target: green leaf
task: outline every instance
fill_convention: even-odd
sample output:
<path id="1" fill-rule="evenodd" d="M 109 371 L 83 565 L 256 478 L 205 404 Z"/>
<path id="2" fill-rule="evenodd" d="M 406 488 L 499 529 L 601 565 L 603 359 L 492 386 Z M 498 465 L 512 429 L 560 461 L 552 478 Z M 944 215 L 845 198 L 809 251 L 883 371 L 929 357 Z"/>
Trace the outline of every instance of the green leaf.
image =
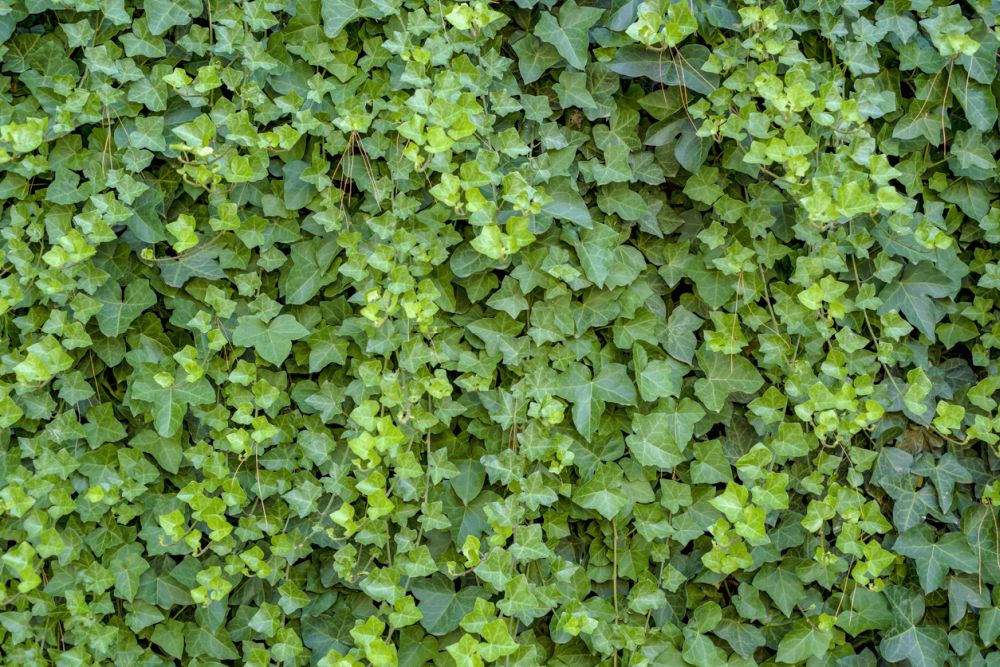
<path id="1" fill-rule="evenodd" d="M 821 658 L 827 653 L 833 638 L 833 633 L 828 630 L 822 630 L 805 622 L 800 622 L 785 634 L 778 646 L 777 661 L 788 664 L 796 664 L 805 662 L 811 658 Z"/>
<path id="2" fill-rule="evenodd" d="M 951 83 L 951 90 L 955 95 L 965 112 L 966 117 L 971 125 L 982 132 L 987 132 L 995 127 L 998 117 L 997 103 L 992 92 L 989 87 L 975 82 L 969 82 L 964 85 L 956 81 Z"/>
<path id="3" fill-rule="evenodd" d="M 648 207 L 644 199 L 639 193 L 629 189 L 625 184 L 617 183 L 602 187 L 598 195 L 598 206 L 607 213 L 616 215 L 625 221 L 637 221 L 648 213 Z"/>
<path id="4" fill-rule="evenodd" d="M 337 277 L 336 270 L 331 268 L 334 260 L 340 250 L 332 239 L 315 239 L 294 244 L 291 248 L 290 267 L 288 272 L 284 275 L 280 285 L 286 303 L 297 305 L 305 304 L 317 294 L 321 288 L 332 282 Z"/>
<path id="5" fill-rule="evenodd" d="M 550 13 L 543 13 L 535 26 L 534 33 L 539 39 L 552 45 L 571 66 L 581 70 L 585 68 L 588 61 L 589 31 L 597 22 L 605 11 L 595 7 L 582 7 L 576 4 L 575 0 L 568 0 L 560 5 L 558 19 Z"/>
<path id="6" fill-rule="evenodd" d="M 890 626 L 894 618 L 884 595 L 880 592 L 871 591 L 864 587 L 856 586 L 849 593 L 845 595 L 843 612 L 838 614 L 836 624 L 846 632 L 853 636 L 872 630 L 885 630 Z"/>
<path id="7" fill-rule="evenodd" d="M 252 347 L 265 360 L 279 366 L 287 357 L 291 350 L 292 342 L 308 335 L 309 331 L 298 322 L 293 315 L 283 314 L 265 324 L 258 316 L 250 315 L 240 317 L 237 325 L 232 334 L 233 344 L 243 347 Z"/>
<path id="8" fill-rule="evenodd" d="M 974 481 L 972 474 L 959 460 L 952 452 L 946 452 L 937 461 L 932 463 L 930 457 L 922 457 L 913 468 L 913 472 L 929 478 L 933 484 L 938 494 L 940 508 L 946 508 L 951 507 L 956 484 L 968 484 Z"/>
<path id="9" fill-rule="evenodd" d="M 632 422 L 633 433 L 625 439 L 630 450 L 640 464 L 655 466 L 669 471 L 686 459 L 683 451 L 692 438 L 695 425 L 704 417 L 705 413 L 701 406 L 691 399 L 685 398 L 678 402 L 671 400 L 663 403 L 650 415 L 634 415 Z"/>
<path id="10" fill-rule="evenodd" d="M 216 394 L 209 382 L 204 378 L 191 382 L 175 382 L 163 387 L 151 374 L 141 374 L 132 385 L 132 397 L 149 404 L 149 409 L 153 417 L 153 423 L 157 433 L 164 437 L 171 437 L 179 431 L 189 406 L 203 405 L 215 402 Z"/>
<path id="11" fill-rule="evenodd" d="M 115 574 L 115 595 L 130 602 L 134 600 L 139 588 L 141 575 L 149 569 L 149 563 L 133 550 L 123 547 L 118 553 L 112 563 L 113 570 Z"/>
<path id="12" fill-rule="evenodd" d="M 619 234 L 609 226 L 599 223 L 594 223 L 592 227 L 582 230 L 579 237 L 579 242 L 575 244 L 577 254 L 581 265 L 587 278 L 599 287 L 603 287 L 610 273 L 614 255 L 613 251 L 618 241 Z"/>
<path id="13" fill-rule="evenodd" d="M 324 32 L 328 38 L 334 38 L 349 24 L 359 18 L 371 15 L 366 8 L 366 4 L 360 0 L 321 0 L 321 10 Z"/>
<path id="14" fill-rule="evenodd" d="M 690 44 L 681 47 L 675 55 L 639 46 L 625 46 L 619 48 L 609 67 L 613 71 L 626 77 L 635 78 L 644 77 L 669 86 L 683 86 L 697 93 L 710 94 L 718 85 L 718 75 L 701 69 L 710 56 L 709 50 L 700 44 Z"/>
<path id="15" fill-rule="evenodd" d="M 169 619 L 163 623 L 157 624 L 154 629 L 151 637 L 151 641 L 172 657 L 179 659 L 183 657 L 184 645 L 184 627 L 182 622 Z"/>
<path id="16" fill-rule="evenodd" d="M 574 364 L 568 371 L 560 375 L 558 381 L 553 390 L 556 395 L 573 403 L 572 412 L 574 425 L 585 438 L 589 439 L 596 428 L 595 422 L 604 410 L 603 403 L 610 402 L 626 405 L 634 405 L 637 398 L 636 390 L 623 364 L 605 364 L 593 378 L 589 369 L 581 364 Z"/>
<path id="17" fill-rule="evenodd" d="M 774 601 L 778 608 L 786 617 L 790 617 L 797 604 L 801 601 L 804 590 L 801 580 L 786 566 L 769 566 L 762 569 L 753 579 L 753 585 L 766 593 Z"/>
<path id="18" fill-rule="evenodd" d="M 1000 608 L 996 607 L 992 607 L 983 611 L 980 615 L 978 626 L 980 638 L 987 646 L 995 643 L 1000 634 Z"/>
<path id="19" fill-rule="evenodd" d="M 949 571 L 953 569 L 961 572 L 972 573 L 977 571 L 979 562 L 963 535 L 959 533 L 947 533 L 938 540 L 934 540 L 934 530 L 925 524 L 913 528 L 900 535 L 893 546 L 894 551 L 915 560 L 917 574 L 924 592 L 929 593 L 941 587 Z"/>
<path id="20" fill-rule="evenodd" d="M 676 441 L 669 436 L 667 429 L 667 420 L 664 414 L 655 413 L 650 415 L 637 415 L 633 417 L 632 427 L 633 433 L 626 438 L 630 452 L 641 465 L 658 467 L 663 470 L 671 470 L 684 461 L 685 457 Z"/>
<path id="21" fill-rule="evenodd" d="M 457 628 L 462 618 L 471 611 L 477 598 L 484 592 L 478 586 L 467 586 L 456 592 L 454 583 L 442 574 L 436 574 L 430 577 L 415 580 L 410 583 L 411 591 L 418 601 L 417 607 L 422 614 L 421 625 L 430 633 L 438 636 L 447 634 Z"/>
<path id="22" fill-rule="evenodd" d="M 524 84 L 530 84 L 540 79 L 547 70 L 561 63 L 562 59 L 555 47 L 538 39 L 533 35 L 527 34 L 514 43 L 512 48 L 518 57 L 518 69 Z"/>
<path id="23" fill-rule="evenodd" d="M 593 225 L 591 214 L 585 202 L 575 188 L 574 184 L 567 178 L 558 178 L 551 181 L 546 187 L 546 194 L 552 199 L 544 206 L 543 211 L 555 217 L 568 220 L 585 229 L 590 229 Z"/>
<path id="24" fill-rule="evenodd" d="M 670 355 L 683 362 L 690 364 L 694 359 L 697 342 L 694 332 L 698 330 L 703 322 L 703 320 L 683 306 L 678 306 L 672 310 L 668 318 L 665 335 L 665 348 Z"/>
<path id="25" fill-rule="evenodd" d="M 594 510 L 609 520 L 615 517 L 629 502 L 622 485 L 623 479 L 621 469 L 615 465 L 611 463 L 601 465 L 587 482 L 577 487 L 573 494 L 573 501 L 582 507 Z"/>
<path id="26" fill-rule="evenodd" d="M 500 619 L 495 619 L 485 624 L 480 631 L 482 637 L 484 641 L 479 647 L 479 655 L 488 662 L 493 662 L 517 652 L 519 645 L 511 636 L 506 623 Z"/>
<path id="27" fill-rule="evenodd" d="M 146 279 L 129 281 L 123 292 L 117 284 L 107 283 L 96 293 L 94 298 L 102 305 L 96 316 L 101 333 L 109 337 L 115 337 L 123 335 L 132 323 L 142 312 L 156 304 L 156 296 Z"/>
<path id="28" fill-rule="evenodd" d="M 948 642 L 946 632 L 938 626 L 918 625 L 924 613 L 924 602 L 914 595 L 906 593 L 900 594 L 894 594 L 889 600 L 895 612 L 896 622 L 892 628 L 884 634 L 879 645 L 879 650 L 886 660 L 896 662 L 906 660 L 914 667 L 931 667 L 942 664 L 947 653 Z"/>
<path id="29" fill-rule="evenodd" d="M 232 642 L 222 629 L 214 631 L 198 624 L 188 623 L 185 627 L 185 647 L 188 654 L 193 657 L 199 657 L 203 656 L 220 660 L 234 660 L 240 657 Z"/>
<path id="30" fill-rule="evenodd" d="M 922 262 L 908 267 L 900 278 L 887 285 L 878 296 L 883 302 L 878 311 L 880 315 L 893 310 L 899 311 L 910 323 L 931 340 L 935 340 L 935 326 L 944 317 L 945 309 L 936 299 L 953 296 L 956 291 L 953 281 L 932 265 Z"/>
<path id="31" fill-rule="evenodd" d="M 684 374 L 685 367 L 670 359 L 664 360 L 652 360 L 645 364 L 637 377 L 640 394 L 644 401 L 654 401 L 660 398 L 675 397 L 679 395 Z"/>
<path id="32" fill-rule="evenodd" d="M 151 35 L 156 36 L 162 35 L 172 28 L 189 24 L 194 16 L 199 16 L 202 12 L 202 0 L 143 0 L 143 6 L 145 13 L 146 24 Z"/>
<path id="33" fill-rule="evenodd" d="M 753 394 L 765 384 L 763 378 L 754 366 L 744 357 L 716 353 L 701 347 L 697 353 L 698 365 L 706 377 L 697 380 L 694 385 L 695 393 L 707 409 L 717 412 L 722 409 L 727 399 L 734 393 Z"/>
<path id="34" fill-rule="evenodd" d="M 725 653 L 706 635 L 692 631 L 686 628 L 682 655 L 686 663 L 700 667 L 709 667 L 716 665 L 725 660 Z"/>

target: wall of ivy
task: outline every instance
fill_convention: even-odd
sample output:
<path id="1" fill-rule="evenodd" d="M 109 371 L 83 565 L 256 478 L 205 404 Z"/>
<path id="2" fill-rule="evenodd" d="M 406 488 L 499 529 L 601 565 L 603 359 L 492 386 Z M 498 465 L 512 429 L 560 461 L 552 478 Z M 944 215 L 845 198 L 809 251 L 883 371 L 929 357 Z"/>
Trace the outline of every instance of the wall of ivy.
<path id="1" fill-rule="evenodd" d="M 0 653 L 6 665 L 419 667 L 662 666 L 1000 667 L 1000 368 L 1000 206 L 996 0 L 472 0 L 4 0 L 0 2 Z"/>

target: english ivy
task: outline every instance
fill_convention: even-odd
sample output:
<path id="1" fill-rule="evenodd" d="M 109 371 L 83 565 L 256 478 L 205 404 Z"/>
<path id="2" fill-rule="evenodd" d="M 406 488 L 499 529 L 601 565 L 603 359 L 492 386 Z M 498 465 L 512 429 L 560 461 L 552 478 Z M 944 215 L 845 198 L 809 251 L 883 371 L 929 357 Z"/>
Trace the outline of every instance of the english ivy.
<path id="1" fill-rule="evenodd" d="M 937 0 L 759 2 L 755 0 L 8 0 L 0 9 L 0 654 L 9 665 L 560 666 L 773 665 L 1000 667 L 1000 420 L 997 416 L 1000 348 L 1000 208 L 996 2 Z"/>

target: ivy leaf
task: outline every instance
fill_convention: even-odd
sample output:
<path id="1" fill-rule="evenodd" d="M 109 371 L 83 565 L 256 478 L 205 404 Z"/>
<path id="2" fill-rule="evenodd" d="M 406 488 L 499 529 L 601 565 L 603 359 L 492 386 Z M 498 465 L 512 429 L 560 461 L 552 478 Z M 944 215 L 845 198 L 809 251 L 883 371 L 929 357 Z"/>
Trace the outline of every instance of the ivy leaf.
<path id="1" fill-rule="evenodd" d="M 798 577 L 787 566 L 770 566 L 762 569 L 753 579 L 753 585 L 759 589 L 767 593 L 786 617 L 790 617 L 796 605 L 800 602 L 804 589 Z"/>
<path id="2" fill-rule="evenodd" d="M 709 50 L 700 44 L 688 44 L 678 48 L 676 57 L 654 49 L 631 45 L 620 47 L 608 67 L 613 71 L 624 76 L 633 78 L 644 77 L 669 86 L 682 86 L 698 93 L 709 94 L 718 87 L 718 75 L 701 70 L 711 54 Z"/>
<path id="3" fill-rule="evenodd" d="M 993 129 L 997 122 L 998 116 L 997 102 L 989 87 L 975 82 L 970 82 L 966 85 L 961 85 L 955 80 L 950 87 L 964 110 L 969 123 L 975 128 L 983 132 Z"/>
<path id="4" fill-rule="evenodd" d="M 202 0 L 143 0 L 143 6 L 145 11 L 146 25 L 151 35 L 156 36 L 162 35 L 174 27 L 186 25 L 191 22 L 192 18 L 202 13 Z"/>
<path id="5" fill-rule="evenodd" d="M 668 471 L 686 459 L 683 451 L 692 439 L 695 425 L 706 415 L 703 408 L 696 402 L 688 398 L 684 398 L 679 401 L 671 399 L 661 402 L 655 411 L 647 415 L 634 415 L 633 420 L 633 433 L 626 437 L 626 441 L 630 450 L 640 464 L 654 466 Z"/>
<path id="6" fill-rule="evenodd" d="M 156 304 L 156 296 L 146 279 L 140 279 L 129 282 L 123 292 L 117 284 L 107 283 L 96 293 L 94 298 L 101 304 L 101 308 L 97 315 L 98 324 L 102 334 L 109 337 L 115 337 L 120 336 L 126 332 L 131 324 L 142 312 Z"/>
<path id="7" fill-rule="evenodd" d="M 180 621 L 170 620 L 164 622 L 156 625 L 151 636 L 151 642 L 159 647 L 170 656 L 179 659 L 183 656 L 183 646 L 184 642 L 183 625 Z"/>
<path id="8" fill-rule="evenodd" d="M 980 183 L 968 178 L 960 178 L 949 184 L 940 194 L 941 199 L 950 203 L 956 204 L 966 215 L 978 220 L 986 217 L 990 210 L 990 199 L 989 195 Z"/>
<path id="9" fill-rule="evenodd" d="M 588 60 L 589 31 L 597 22 L 605 11 L 595 7 L 582 7 L 576 4 L 575 0 L 568 0 L 560 5 L 558 19 L 549 13 L 543 13 L 534 29 L 535 36 L 555 47 L 561 56 L 573 67 L 581 70 L 585 68 Z"/>
<path id="10" fill-rule="evenodd" d="M 592 217 L 585 202 L 568 178 L 558 178 L 550 181 L 546 188 L 546 193 L 551 199 L 545 206 L 543 210 L 553 216 L 570 221 L 588 230 L 593 226 Z"/>
<path id="11" fill-rule="evenodd" d="M 933 490 L 928 487 L 923 487 L 918 490 L 910 488 L 900 488 L 892 489 L 897 493 L 896 500 L 893 506 L 893 521 L 898 531 L 906 531 L 922 522 L 927 514 L 936 508 Z"/>
<path id="12" fill-rule="evenodd" d="M 798 623 L 789 632 L 785 634 L 778 646 L 777 661 L 788 664 L 796 664 L 805 662 L 811 658 L 821 658 L 826 654 L 833 639 L 833 633 L 828 630 L 824 631 L 803 621 Z"/>
<path id="13" fill-rule="evenodd" d="M 593 396 L 598 400 L 624 405 L 635 405 L 637 397 L 636 389 L 629 375 L 625 365 L 618 363 L 609 363 L 603 365 L 595 377 L 593 384 Z"/>
<path id="14" fill-rule="evenodd" d="M 709 667 L 720 664 L 725 658 L 725 652 L 720 648 L 706 635 L 693 631 L 689 628 L 685 628 L 682 657 L 686 663 L 700 667 Z"/>
<path id="15" fill-rule="evenodd" d="M 910 529 L 901 535 L 894 544 L 893 550 L 902 555 L 912 558 L 916 563 L 917 574 L 924 592 L 929 593 L 941 587 L 949 571 L 953 569 L 961 572 L 972 573 L 977 571 L 979 561 L 971 549 L 964 535 L 957 533 L 948 533 L 935 542 L 933 528 L 924 524 Z"/>
<path id="16" fill-rule="evenodd" d="M 632 433 L 625 438 L 629 448 L 636 461 L 645 466 L 654 466 L 662 470 L 669 471 L 684 461 L 685 457 L 678 442 L 669 436 L 666 416 L 661 413 L 654 413 L 649 415 L 637 415 L 632 418 Z"/>
<path id="17" fill-rule="evenodd" d="M 289 271 L 284 275 L 280 285 L 287 304 L 300 305 L 306 303 L 316 295 L 321 288 L 333 281 L 336 277 L 336 271 L 331 269 L 334 259 L 340 250 L 332 238 L 305 241 L 292 245 Z"/>
<path id="18" fill-rule="evenodd" d="M 724 619 L 718 628 L 714 629 L 714 633 L 728 642 L 735 652 L 744 658 L 750 658 L 758 649 L 766 644 L 766 640 L 762 631 L 753 624 L 736 622 Z"/>
<path id="19" fill-rule="evenodd" d="M 763 386 L 764 382 L 763 378 L 754 366 L 745 358 L 740 356 L 715 353 L 703 347 L 697 353 L 698 365 L 706 376 L 695 382 L 694 389 L 697 396 L 708 409 L 717 412 L 722 409 L 727 398 L 734 393 L 752 394 Z"/>
<path id="20" fill-rule="evenodd" d="M 205 656 L 219 660 L 235 660 L 240 657 L 234 645 L 223 629 L 213 631 L 206 627 L 195 623 L 187 623 L 184 635 L 184 643 L 187 654 L 193 657 Z"/>
<path id="21" fill-rule="evenodd" d="M 212 256 L 211 251 L 201 251 L 177 257 L 159 264 L 160 273 L 164 281 L 172 287 L 182 287 L 191 279 L 197 277 L 213 280 L 222 280 L 225 275 L 216 257 Z"/>
<path id="22" fill-rule="evenodd" d="M 150 567 L 148 562 L 134 549 L 123 547 L 116 555 L 111 564 L 115 575 L 115 595 L 130 602 L 134 600 L 139 588 L 140 578 Z"/>
<path id="23" fill-rule="evenodd" d="M 553 389 L 555 394 L 573 403 L 572 411 L 574 426 L 588 441 L 596 428 L 595 422 L 603 411 L 603 402 L 611 402 L 626 405 L 634 405 L 637 398 L 636 389 L 623 364 L 605 364 L 593 378 L 589 369 L 583 364 L 574 364 L 568 371 L 560 375 L 558 382 Z"/>
<path id="24" fill-rule="evenodd" d="M 995 508 L 989 506 L 982 505 L 972 508 L 965 514 L 962 530 L 971 548 L 977 557 L 977 561 L 982 564 L 983 580 L 995 584 L 1000 583 L 1000 531 L 991 521 Z"/>
<path id="25" fill-rule="evenodd" d="M 132 397 L 149 404 L 156 432 L 165 437 L 171 437 L 181 429 L 183 419 L 191 405 L 203 405 L 215 402 L 216 396 L 211 384 L 204 377 L 192 382 L 176 381 L 164 387 L 152 373 L 141 373 L 131 387 Z"/>
<path id="26" fill-rule="evenodd" d="M 934 299 L 952 296 L 956 290 L 952 281 L 934 266 L 924 261 L 907 267 L 902 276 L 885 287 L 879 295 L 883 303 L 878 309 L 879 315 L 894 310 L 899 311 L 910 323 L 931 340 L 935 340 L 935 326 L 944 317 L 945 309 Z"/>
<path id="27" fill-rule="evenodd" d="M 613 463 L 602 464 L 587 482 L 577 487 L 573 494 L 573 501 L 582 507 L 594 510 L 609 520 L 613 518 L 628 504 L 629 500 L 622 485 L 623 479 L 621 469 Z"/>
<path id="28" fill-rule="evenodd" d="M 896 624 L 883 637 L 879 645 L 880 652 L 886 660 L 896 662 L 907 660 L 914 667 L 932 667 L 942 664 L 947 653 L 947 635 L 940 627 L 925 625 L 918 625 L 924 614 L 925 607 L 923 601 L 917 595 L 897 589 L 889 589 L 890 603 L 896 614 Z"/>
<path id="29" fill-rule="evenodd" d="M 233 332 L 232 339 L 234 344 L 243 347 L 253 347 L 260 357 L 273 364 L 279 365 L 286 359 L 291 350 L 292 342 L 309 334 L 308 330 L 304 327 L 291 314 L 283 314 L 265 324 L 258 316 L 251 315 L 239 317 L 237 326 Z"/>
<path id="30" fill-rule="evenodd" d="M 485 642 L 479 646 L 479 654 L 485 661 L 494 662 L 517 651 L 519 646 L 511 636 L 506 623 L 498 618 L 486 623 L 479 632 Z"/>
<path id="31" fill-rule="evenodd" d="M 575 247 L 586 277 L 599 287 L 603 287 L 610 273 L 614 257 L 614 250 L 618 240 L 618 233 L 608 226 L 600 223 L 594 223 L 591 227 L 581 231 L 579 239 Z"/>
<path id="32" fill-rule="evenodd" d="M 668 353 L 675 358 L 688 364 L 692 362 L 694 358 L 697 342 L 694 332 L 698 330 L 703 322 L 703 320 L 683 306 L 677 306 L 668 317 L 665 336 L 665 347 Z"/>
<path id="33" fill-rule="evenodd" d="M 336 38 L 348 24 L 362 17 L 375 15 L 374 10 L 374 4 L 367 3 L 360 0 L 321 0 L 321 13 L 323 22 L 324 32 L 328 38 Z"/>
<path id="34" fill-rule="evenodd" d="M 561 57 L 555 47 L 548 43 L 544 43 L 531 34 L 527 34 L 513 44 L 512 48 L 518 56 L 518 69 L 524 84 L 530 84 L 540 79 L 546 71 L 562 62 Z M 555 189 L 559 186 L 553 182 Z"/>
<path id="35" fill-rule="evenodd" d="M 845 604 L 845 609 L 838 615 L 836 625 L 852 636 L 871 630 L 883 630 L 888 628 L 893 621 L 894 617 L 884 596 L 881 592 L 872 591 L 857 585 L 849 594 L 850 605 Z"/>
<path id="36" fill-rule="evenodd" d="M 309 357 L 309 373 L 316 373 L 331 364 L 344 364 L 349 345 L 349 341 L 338 335 L 335 327 L 326 327 L 309 336 L 307 340 L 310 348 Z"/>
<path id="37" fill-rule="evenodd" d="M 965 484 L 972 483 L 974 479 L 971 472 L 961 464 L 958 458 L 950 452 L 946 452 L 934 463 L 930 457 L 922 457 L 913 468 L 913 472 L 929 478 L 938 494 L 940 507 L 944 509 L 951 507 L 956 484 Z"/>
<path id="38" fill-rule="evenodd" d="M 675 397 L 680 393 L 681 384 L 684 374 L 684 367 L 671 359 L 665 360 L 653 360 L 646 363 L 642 368 L 637 377 L 640 394 L 644 401 L 654 401 L 660 398 Z"/>
<path id="39" fill-rule="evenodd" d="M 1000 606 L 984 610 L 981 614 L 978 626 L 980 637 L 986 645 L 994 644 L 1000 635 Z"/>
<path id="40" fill-rule="evenodd" d="M 456 592 L 454 583 L 443 575 L 438 573 L 428 578 L 417 579 L 411 582 L 410 587 L 418 602 L 417 607 L 422 615 L 420 623 L 430 634 L 442 636 L 458 628 L 461 619 L 472 610 L 476 599 L 485 592 L 477 586 L 464 587 Z"/>

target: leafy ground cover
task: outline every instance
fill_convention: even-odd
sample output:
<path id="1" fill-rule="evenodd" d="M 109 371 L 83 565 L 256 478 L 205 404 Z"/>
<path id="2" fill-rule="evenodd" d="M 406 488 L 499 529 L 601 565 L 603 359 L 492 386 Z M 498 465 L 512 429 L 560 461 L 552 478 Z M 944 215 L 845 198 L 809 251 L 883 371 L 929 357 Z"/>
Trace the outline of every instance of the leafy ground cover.
<path id="1" fill-rule="evenodd" d="M 561 666 L 757 665 L 967 667 L 1000 666 L 999 420 L 1000 288 L 996 2 L 932 0 L 757 2 L 750 0 L 451 1 L 379 0 L 6 0 L 0 10 L 0 652 L 13 665 Z"/>

